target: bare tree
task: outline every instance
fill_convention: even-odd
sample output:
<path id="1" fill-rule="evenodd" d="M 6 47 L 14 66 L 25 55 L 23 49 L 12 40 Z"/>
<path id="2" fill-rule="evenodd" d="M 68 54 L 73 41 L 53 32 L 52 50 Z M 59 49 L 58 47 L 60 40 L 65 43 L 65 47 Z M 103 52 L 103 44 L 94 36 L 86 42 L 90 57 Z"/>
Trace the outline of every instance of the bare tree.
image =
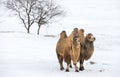
<path id="1" fill-rule="evenodd" d="M 26 28 L 28 34 L 29 32 L 30 34 L 30 28 L 32 24 L 33 24 L 35 20 L 34 15 L 34 13 L 32 13 L 33 8 L 35 5 L 37 0 L 7 0 L 7 5 L 6 3 L 7 7 L 7 8 L 11 9 L 15 11 L 16 11 L 16 12 L 18 15 L 20 19 L 23 23 L 25 28 Z"/>
<path id="2" fill-rule="evenodd" d="M 38 25 L 37 35 L 38 34 L 39 36 L 39 33 L 41 26 L 49 23 L 51 19 L 52 19 L 57 16 L 59 16 L 63 14 L 63 12 L 60 7 L 61 6 L 55 5 L 55 3 L 51 0 L 42 0 L 38 1 L 35 8 L 36 10 L 35 9 L 36 13 L 35 13 L 37 17 L 36 16 L 37 21 L 36 21 Z"/>
<path id="3" fill-rule="evenodd" d="M 54 5 L 56 4 L 51 0 L 8 0 L 7 3 L 7 8 L 11 9 L 15 11 L 16 11 L 16 12 L 21 20 L 22 20 L 23 23 L 25 28 L 26 28 L 28 34 L 29 32 L 30 34 L 30 27 L 34 24 L 32 23 L 36 23 L 38 24 L 38 28 L 37 33 L 39 36 L 39 33 L 41 26 L 49 23 L 51 19 L 52 19 L 57 16 L 62 15 L 62 13 L 63 13 L 61 9 L 58 5 Z"/>

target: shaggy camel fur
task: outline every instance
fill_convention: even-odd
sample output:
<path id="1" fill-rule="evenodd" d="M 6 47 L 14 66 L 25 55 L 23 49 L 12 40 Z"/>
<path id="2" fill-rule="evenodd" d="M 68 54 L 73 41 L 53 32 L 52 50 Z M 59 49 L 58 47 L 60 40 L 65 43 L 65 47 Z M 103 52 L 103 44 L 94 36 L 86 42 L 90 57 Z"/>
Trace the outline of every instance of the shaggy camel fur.
<path id="1" fill-rule="evenodd" d="M 92 33 L 88 33 L 85 38 L 85 41 L 83 43 L 85 44 L 81 44 L 81 48 L 80 59 L 80 66 L 79 70 L 82 70 L 80 71 L 84 70 L 84 65 L 83 67 L 84 60 L 86 60 L 90 59 L 94 51 L 94 44 L 93 44 L 95 40 L 95 38 Z"/>
<path id="2" fill-rule="evenodd" d="M 70 71 L 69 70 L 70 64 L 71 64 L 71 60 L 74 60 L 73 62 L 74 62 L 75 67 L 75 71 L 78 72 L 78 67 L 76 66 L 76 62 L 79 60 L 77 60 L 75 62 L 74 57 L 75 57 L 77 59 L 80 57 L 78 57 L 80 55 L 80 51 L 79 48 L 77 48 L 81 46 L 76 46 L 81 44 L 78 44 L 74 47 L 74 44 L 76 44 L 75 42 L 79 43 L 78 42 L 79 38 L 78 35 L 79 37 L 78 32 L 78 28 L 74 28 L 74 29 L 70 35 L 69 37 L 62 37 L 62 35 L 61 35 L 59 40 L 57 44 L 56 51 L 57 55 L 60 65 L 60 69 L 63 70 L 64 68 L 62 62 L 63 62 L 63 58 L 64 60 L 67 64 L 66 72 Z M 77 52 L 79 49 L 79 54 L 78 52 L 77 56 L 77 58 L 76 57 L 76 56 L 75 56 L 72 55 L 73 51 Z M 63 34 L 64 36 L 64 33 Z M 76 48 L 78 49 L 75 49 Z"/>

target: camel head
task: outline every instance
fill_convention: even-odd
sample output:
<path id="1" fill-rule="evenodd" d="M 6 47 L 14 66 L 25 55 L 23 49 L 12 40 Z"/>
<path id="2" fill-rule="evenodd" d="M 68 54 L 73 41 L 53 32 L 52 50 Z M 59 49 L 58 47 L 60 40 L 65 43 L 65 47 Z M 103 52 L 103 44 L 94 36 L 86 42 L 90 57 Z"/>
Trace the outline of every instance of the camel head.
<path id="1" fill-rule="evenodd" d="M 92 33 L 88 33 L 86 36 L 85 40 L 90 42 L 94 42 L 96 40 Z"/>

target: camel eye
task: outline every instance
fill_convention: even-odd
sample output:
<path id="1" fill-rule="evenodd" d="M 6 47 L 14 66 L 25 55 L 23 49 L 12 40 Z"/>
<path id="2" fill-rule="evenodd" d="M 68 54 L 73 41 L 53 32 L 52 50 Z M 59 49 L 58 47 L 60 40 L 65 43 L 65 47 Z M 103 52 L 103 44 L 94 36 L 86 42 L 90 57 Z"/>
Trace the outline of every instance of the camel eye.
<path id="1" fill-rule="evenodd" d="M 91 37 L 88 38 L 91 39 Z"/>

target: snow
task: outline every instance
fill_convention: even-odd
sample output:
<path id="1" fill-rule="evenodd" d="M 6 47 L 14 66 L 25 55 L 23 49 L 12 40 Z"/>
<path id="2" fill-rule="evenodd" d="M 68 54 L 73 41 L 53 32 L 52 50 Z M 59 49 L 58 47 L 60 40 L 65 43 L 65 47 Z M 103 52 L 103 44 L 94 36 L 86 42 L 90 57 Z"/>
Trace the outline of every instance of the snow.
<path id="1" fill-rule="evenodd" d="M 65 10 L 67 12 L 65 17 L 63 17 L 60 21 L 50 24 L 46 27 L 42 27 L 40 33 L 40 35 L 36 35 L 36 31 L 33 29 L 31 29 L 31 34 L 27 34 L 24 28 L 22 23 L 19 21 L 18 17 L 14 15 L 11 11 L 3 7 L 3 4 L 0 8 L 1 12 L 0 13 L 0 77 L 79 77 L 77 76 L 84 77 L 89 77 L 87 76 L 94 77 L 119 77 L 120 68 L 119 67 L 120 63 L 119 58 L 120 60 L 120 51 L 119 53 L 120 47 L 119 48 L 120 42 L 120 11 L 120 1 L 118 0 L 68 0 L 56 0 Z M 70 69 L 70 72 L 68 73 L 59 70 L 59 64 L 57 59 L 55 50 L 56 46 L 56 44 L 59 38 L 59 34 L 62 30 L 66 30 L 68 35 L 69 35 L 72 30 L 74 27 L 83 28 L 85 29 L 85 34 L 89 33 L 89 32 L 93 33 L 96 38 L 95 45 L 95 51 L 91 59 L 87 61 L 84 62 L 85 70 L 83 71 L 77 72 L 79 73 L 74 72 L 74 68 Z M 46 37 L 43 35 L 54 35 L 57 37 Z M 94 64 L 90 64 L 91 61 L 96 63 Z M 64 67 L 66 67 L 66 65 L 64 62 Z"/>

